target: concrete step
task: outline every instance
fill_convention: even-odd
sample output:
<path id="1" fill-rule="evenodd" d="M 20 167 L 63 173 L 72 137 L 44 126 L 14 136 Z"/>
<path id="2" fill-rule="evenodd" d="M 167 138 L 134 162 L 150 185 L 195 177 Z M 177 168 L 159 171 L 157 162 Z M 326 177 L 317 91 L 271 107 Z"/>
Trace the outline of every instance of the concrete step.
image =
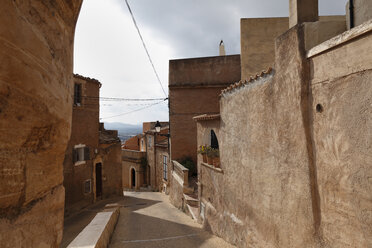
<path id="1" fill-rule="evenodd" d="M 198 207 L 199 205 L 199 200 L 195 197 L 197 196 L 186 194 L 183 195 L 186 203 L 187 204 L 193 207 Z"/>

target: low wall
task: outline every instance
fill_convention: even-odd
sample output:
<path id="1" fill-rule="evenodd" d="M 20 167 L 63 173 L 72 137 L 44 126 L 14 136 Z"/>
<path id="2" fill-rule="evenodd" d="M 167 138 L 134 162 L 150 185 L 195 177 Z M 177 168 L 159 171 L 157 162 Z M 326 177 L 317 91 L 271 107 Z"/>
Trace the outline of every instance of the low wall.
<path id="1" fill-rule="evenodd" d="M 128 160 L 133 161 L 142 160 L 140 159 L 146 157 L 146 152 L 131 150 L 126 149 L 122 149 L 121 152 L 122 160 Z"/>
<path id="2" fill-rule="evenodd" d="M 186 187 L 188 186 L 188 169 L 184 167 L 179 163 L 176 161 L 172 161 L 172 166 L 170 180 L 170 184 L 169 195 L 170 201 L 175 207 L 179 208 L 183 208 L 184 197 L 183 196 L 185 188 Z"/>
<path id="3" fill-rule="evenodd" d="M 94 218 L 83 230 L 68 246 L 67 248 L 87 248 L 85 247 L 94 248 L 100 248 L 107 247 L 110 241 L 110 238 L 115 228 L 120 212 L 119 206 L 115 205 L 107 206 L 104 211 L 98 213 Z"/>

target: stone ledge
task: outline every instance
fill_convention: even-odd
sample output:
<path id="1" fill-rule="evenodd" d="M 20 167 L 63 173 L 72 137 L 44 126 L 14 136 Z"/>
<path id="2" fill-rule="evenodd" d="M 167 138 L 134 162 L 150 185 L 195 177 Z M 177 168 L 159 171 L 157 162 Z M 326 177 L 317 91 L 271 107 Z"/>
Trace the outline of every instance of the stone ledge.
<path id="1" fill-rule="evenodd" d="M 310 58 L 320 54 L 343 44 L 359 37 L 367 33 L 372 31 L 372 20 L 370 20 L 352 29 L 347 31 L 318 45 L 311 49 L 307 52 L 307 58 Z"/>
<path id="2" fill-rule="evenodd" d="M 110 241 L 110 238 L 113 232 L 120 213 L 119 205 L 108 204 L 103 211 L 98 213 L 94 218 L 83 230 L 68 246 L 68 248 L 88 248 L 107 247 Z"/>
<path id="3" fill-rule="evenodd" d="M 221 168 L 217 168 L 213 166 L 203 162 L 201 162 L 201 166 L 202 165 L 219 173 L 222 173 L 223 175 L 223 170 Z"/>

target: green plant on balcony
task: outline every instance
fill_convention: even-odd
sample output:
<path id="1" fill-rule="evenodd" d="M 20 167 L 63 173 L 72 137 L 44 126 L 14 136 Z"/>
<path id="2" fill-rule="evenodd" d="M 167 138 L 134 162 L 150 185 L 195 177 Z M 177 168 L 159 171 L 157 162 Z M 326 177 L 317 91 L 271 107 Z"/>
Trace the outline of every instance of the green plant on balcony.
<path id="1" fill-rule="evenodd" d="M 206 150 L 207 150 L 207 160 L 208 164 L 212 165 L 216 167 L 219 167 L 220 165 L 220 158 L 219 149 L 213 148 L 209 146 L 208 146 Z"/>
<path id="2" fill-rule="evenodd" d="M 201 145 L 200 147 L 199 145 L 198 153 L 201 154 L 203 158 L 203 162 L 206 163 L 207 161 L 207 147 L 209 147 L 205 145 Z"/>

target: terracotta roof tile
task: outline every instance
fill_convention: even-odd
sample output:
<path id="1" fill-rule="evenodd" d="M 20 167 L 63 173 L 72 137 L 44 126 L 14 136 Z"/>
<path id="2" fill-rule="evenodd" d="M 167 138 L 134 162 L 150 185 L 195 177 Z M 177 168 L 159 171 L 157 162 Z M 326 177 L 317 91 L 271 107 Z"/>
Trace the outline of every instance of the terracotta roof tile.
<path id="1" fill-rule="evenodd" d="M 193 117 L 193 120 L 198 121 L 212 120 L 216 120 L 220 119 L 220 114 L 212 114 L 210 115 L 204 114 L 202 115 L 201 115 Z"/>
<path id="2" fill-rule="evenodd" d="M 84 80 L 96 83 L 100 85 L 102 85 L 98 80 L 93 78 L 87 77 L 85 77 L 81 75 L 77 74 L 73 74 L 74 77 Z"/>
<path id="3" fill-rule="evenodd" d="M 220 96 L 231 91 L 235 89 L 237 89 L 247 84 L 252 83 L 257 80 L 267 75 L 272 73 L 273 71 L 273 70 L 270 66 L 266 71 L 262 71 L 261 73 L 254 76 L 251 76 L 249 80 L 240 80 L 239 82 L 232 84 L 228 87 L 226 89 L 222 90 Z M 199 116 L 195 117 L 194 118 L 200 117 L 202 116 Z"/>

